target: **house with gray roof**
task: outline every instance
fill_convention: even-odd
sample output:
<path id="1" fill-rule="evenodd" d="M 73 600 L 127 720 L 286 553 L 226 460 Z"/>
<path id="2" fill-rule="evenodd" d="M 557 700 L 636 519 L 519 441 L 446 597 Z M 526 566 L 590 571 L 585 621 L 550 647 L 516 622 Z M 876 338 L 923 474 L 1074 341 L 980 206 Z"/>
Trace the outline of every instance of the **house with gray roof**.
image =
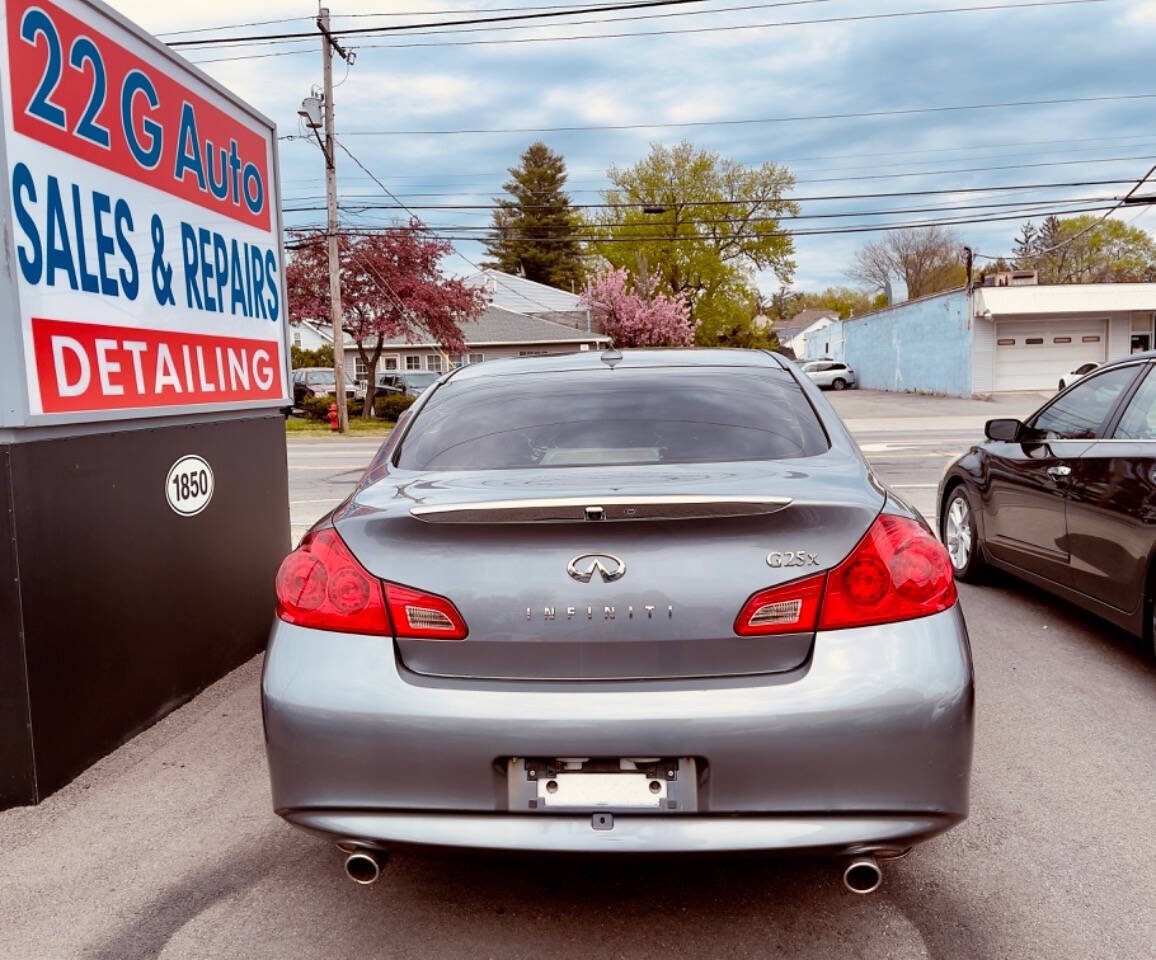
<path id="1" fill-rule="evenodd" d="M 822 356 L 830 356 L 834 359 L 843 359 L 832 355 L 837 351 L 828 341 L 826 350 L 822 349 L 823 344 L 813 335 L 824 328 L 840 323 L 838 311 L 825 308 L 808 308 L 801 311 L 789 320 L 772 324 L 772 330 L 777 336 L 781 347 L 789 349 L 797 360 L 812 359 Z M 842 336 L 838 340 L 838 348 L 841 352 Z"/>
<path id="2" fill-rule="evenodd" d="M 529 356 L 605 349 L 611 342 L 605 335 L 587 332 L 562 323 L 491 304 L 479 318 L 461 324 L 466 350 L 460 354 L 449 354 L 431 340 L 396 340 L 385 343 L 375 372 L 400 371 L 429 371 L 442 372 L 452 368 L 499 357 Z M 314 349 L 332 344 L 331 330 L 328 324 L 306 321 L 291 327 L 292 343 L 302 349 Z M 345 367 L 360 381 L 369 381 L 370 375 L 353 339 L 346 334 L 344 343 Z"/>
<path id="3" fill-rule="evenodd" d="M 527 278 L 488 268 L 462 278 L 467 285 L 484 289 L 490 302 L 496 307 L 546 319 L 582 330 L 591 330 L 590 313 L 581 305 L 578 294 L 532 281 Z"/>

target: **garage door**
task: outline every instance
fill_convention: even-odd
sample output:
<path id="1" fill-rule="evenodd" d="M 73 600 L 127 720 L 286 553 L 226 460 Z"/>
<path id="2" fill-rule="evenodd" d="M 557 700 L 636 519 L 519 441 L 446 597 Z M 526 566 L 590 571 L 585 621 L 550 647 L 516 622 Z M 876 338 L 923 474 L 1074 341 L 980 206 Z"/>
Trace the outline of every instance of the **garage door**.
<path id="1" fill-rule="evenodd" d="M 1085 320 L 1015 321 L 998 322 L 996 330 L 994 385 L 995 390 L 1027 390 L 1056 389 L 1059 380 L 1080 364 L 1091 361 L 1102 362 L 1106 359 L 1107 320 Z"/>

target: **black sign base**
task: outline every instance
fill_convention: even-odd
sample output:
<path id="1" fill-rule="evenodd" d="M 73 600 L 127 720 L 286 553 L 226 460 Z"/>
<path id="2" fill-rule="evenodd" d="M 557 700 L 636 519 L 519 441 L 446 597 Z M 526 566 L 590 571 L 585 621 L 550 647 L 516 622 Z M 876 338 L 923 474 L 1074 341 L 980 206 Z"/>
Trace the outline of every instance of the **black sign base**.
<path id="1" fill-rule="evenodd" d="M 60 437 L 50 436 L 0 444 L 0 808 L 39 802 L 98 759 L 264 648 L 273 613 L 275 571 L 290 545 L 284 421 L 278 413 L 251 416 Z M 167 474 L 176 461 L 190 453 L 206 460 L 214 474 L 214 492 L 206 508 L 195 516 L 181 516 L 170 507 L 165 492 Z"/>

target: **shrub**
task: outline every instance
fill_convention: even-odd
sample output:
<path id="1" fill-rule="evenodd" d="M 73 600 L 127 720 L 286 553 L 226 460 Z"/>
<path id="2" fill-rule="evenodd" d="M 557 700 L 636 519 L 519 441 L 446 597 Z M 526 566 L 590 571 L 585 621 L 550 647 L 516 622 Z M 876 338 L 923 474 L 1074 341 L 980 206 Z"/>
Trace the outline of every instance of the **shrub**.
<path id="1" fill-rule="evenodd" d="M 394 421 L 398 420 L 402 413 L 414 403 L 416 398 L 407 394 L 395 393 L 390 393 L 376 398 L 374 408 L 376 416 L 380 419 Z"/>
<path id="2" fill-rule="evenodd" d="M 306 417 L 310 419 L 319 420 L 326 420 L 330 405 L 334 402 L 334 398 L 331 394 L 325 396 L 307 396 L 303 398 L 301 405 Z"/>
<path id="3" fill-rule="evenodd" d="M 330 405 L 334 403 L 335 399 L 333 395 L 319 396 L 307 396 L 303 398 L 301 406 L 306 417 L 315 420 L 327 420 Z M 363 401 L 347 400 L 347 409 L 350 416 L 359 415 L 362 411 Z"/>

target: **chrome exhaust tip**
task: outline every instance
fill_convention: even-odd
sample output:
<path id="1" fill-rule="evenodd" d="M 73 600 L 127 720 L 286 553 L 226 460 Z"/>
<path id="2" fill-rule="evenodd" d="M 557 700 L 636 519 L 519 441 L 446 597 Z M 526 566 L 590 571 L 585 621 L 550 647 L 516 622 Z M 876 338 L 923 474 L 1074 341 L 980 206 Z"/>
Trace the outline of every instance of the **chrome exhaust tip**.
<path id="1" fill-rule="evenodd" d="M 842 877 L 845 888 L 850 892 L 862 895 L 871 894 L 879 888 L 882 882 L 882 871 L 876 860 L 868 857 L 860 857 L 850 861 L 844 869 Z"/>
<path id="2" fill-rule="evenodd" d="M 376 882 L 380 878 L 381 870 L 388 858 L 387 854 L 383 851 L 367 849 L 358 849 L 347 856 L 344 866 L 347 876 L 356 883 L 363 885 L 370 885 Z"/>

